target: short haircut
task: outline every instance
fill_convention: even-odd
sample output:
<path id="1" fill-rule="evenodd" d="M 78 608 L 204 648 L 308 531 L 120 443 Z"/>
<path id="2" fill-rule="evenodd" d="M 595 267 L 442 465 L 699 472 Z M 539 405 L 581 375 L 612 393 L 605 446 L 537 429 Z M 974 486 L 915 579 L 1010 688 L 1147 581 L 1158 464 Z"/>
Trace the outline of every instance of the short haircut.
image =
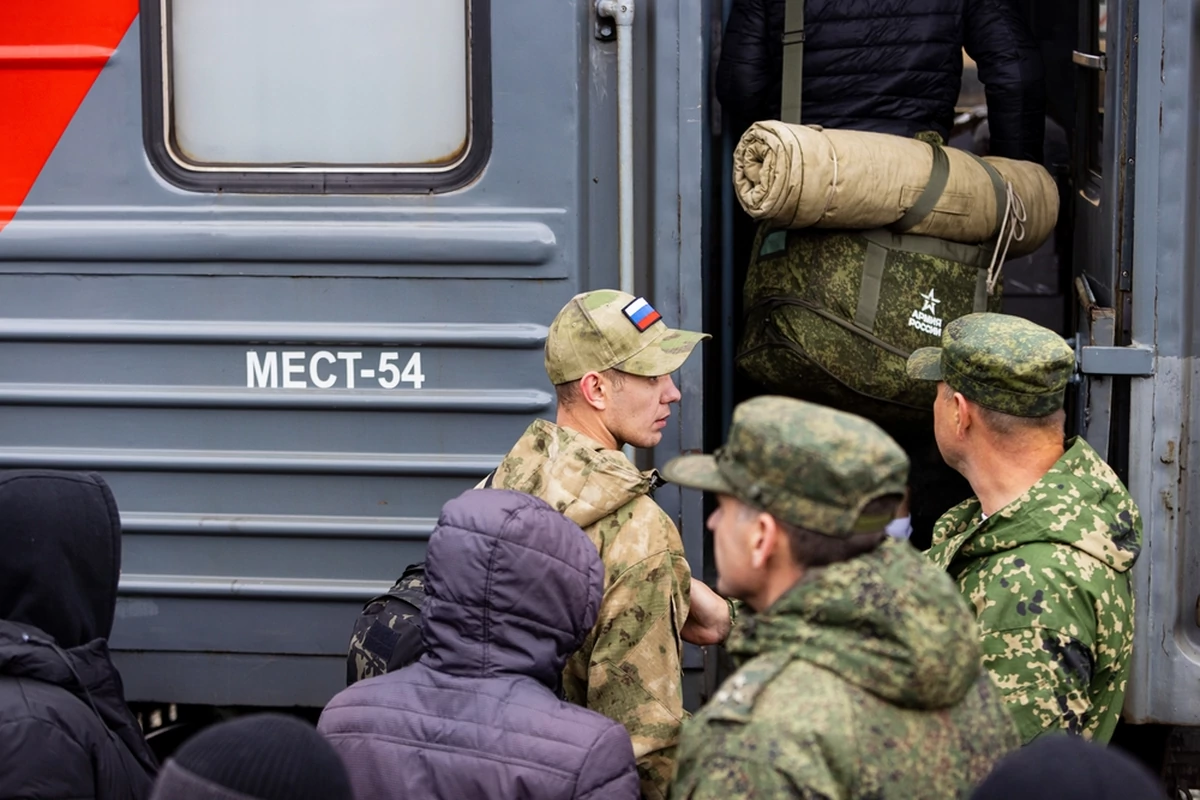
<path id="1" fill-rule="evenodd" d="M 844 562 L 873 551 L 885 540 L 887 535 L 884 530 L 853 534 L 846 538 L 832 536 L 809 530 L 783 521 L 776 518 L 776 522 L 787 536 L 792 559 L 797 564 L 807 568 L 816 568 Z M 902 500 L 902 495 L 888 495 L 869 501 L 860 513 L 875 516 L 892 516 Z"/>
<path id="2" fill-rule="evenodd" d="M 846 561 L 875 550 L 887 537 L 884 530 L 854 534 L 845 538 L 836 537 L 809 530 L 783 521 L 772 515 L 779 527 L 788 538 L 791 555 L 794 562 L 802 566 L 812 568 L 826 566 Z M 897 493 L 874 499 L 865 506 L 861 513 L 874 516 L 893 516 L 903 497 Z M 740 513 L 746 521 L 760 513 L 769 513 L 741 501 Z"/>
<path id="3" fill-rule="evenodd" d="M 559 406 L 568 407 L 582 401 L 581 379 L 554 386 Z M 598 373 L 611 382 L 614 387 L 619 390 L 624 385 L 625 373 L 613 368 Z"/>
<path id="4" fill-rule="evenodd" d="M 1059 409 L 1047 415 L 1039 417 L 1021 417 L 987 408 L 967 398 L 974 405 L 979 417 L 987 428 L 1001 436 L 1012 436 L 1032 432 L 1047 432 L 1056 431 L 1060 433 L 1065 432 L 1065 410 Z M 943 390 L 948 400 L 957 391 L 947 383 Z"/>

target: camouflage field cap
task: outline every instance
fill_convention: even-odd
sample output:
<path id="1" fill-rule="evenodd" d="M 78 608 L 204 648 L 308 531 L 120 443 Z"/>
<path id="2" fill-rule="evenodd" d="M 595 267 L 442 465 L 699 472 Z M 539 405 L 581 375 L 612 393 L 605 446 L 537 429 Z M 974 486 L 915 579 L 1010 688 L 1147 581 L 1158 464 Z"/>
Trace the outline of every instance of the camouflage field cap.
<path id="1" fill-rule="evenodd" d="M 668 328 L 660 314 L 645 299 L 614 290 L 597 290 L 576 295 L 558 314 L 550 326 L 545 349 L 545 367 L 551 382 L 557 385 L 580 379 L 587 373 L 615 368 L 630 374 L 653 377 L 672 373 L 680 368 L 698 342 L 709 338 L 709 334 Z"/>
<path id="2" fill-rule="evenodd" d="M 975 313 L 951 321 L 943 333 L 943 346 L 917 349 L 907 360 L 907 374 L 914 379 L 945 382 L 968 399 L 989 409 L 1016 416 L 1032 418 L 1046 416 L 1063 407 L 1066 387 L 1074 371 L 1075 355 L 1063 338 L 1050 330 L 1020 317 L 993 313 Z"/>
<path id="3" fill-rule="evenodd" d="M 844 538 L 857 533 L 882 531 L 892 515 L 862 515 L 863 508 L 875 498 L 905 493 L 910 462 L 901 447 L 875 424 L 863 418 L 824 406 L 784 397 L 761 395 L 736 407 L 727 443 L 712 455 L 684 455 L 671 460 L 661 472 L 666 479 L 683 486 L 733 496 L 784 521 L 813 532 Z"/>

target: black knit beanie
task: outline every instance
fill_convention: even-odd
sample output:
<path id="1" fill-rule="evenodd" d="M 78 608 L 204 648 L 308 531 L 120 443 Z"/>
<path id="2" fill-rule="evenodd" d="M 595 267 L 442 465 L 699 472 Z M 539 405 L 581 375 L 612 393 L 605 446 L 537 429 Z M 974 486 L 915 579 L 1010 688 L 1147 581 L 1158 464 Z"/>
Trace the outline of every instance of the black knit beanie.
<path id="1" fill-rule="evenodd" d="M 312 726 L 296 718 L 282 714 L 264 713 L 247 716 L 212 726 L 186 741 L 161 770 L 151 800 L 326 800 L 355 800 L 350 782 L 340 757 Z"/>
<path id="2" fill-rule="evenodd" d="M 1156 777 L 1142 764 L 1121 750 L 1086 741 L 1076 736 L 1050 735 L 1041 738 L 1027 746 L 1004 757 L 976 790 L 970 800 L 1086 800 L 1166 800 L 1167 796 Z"/>

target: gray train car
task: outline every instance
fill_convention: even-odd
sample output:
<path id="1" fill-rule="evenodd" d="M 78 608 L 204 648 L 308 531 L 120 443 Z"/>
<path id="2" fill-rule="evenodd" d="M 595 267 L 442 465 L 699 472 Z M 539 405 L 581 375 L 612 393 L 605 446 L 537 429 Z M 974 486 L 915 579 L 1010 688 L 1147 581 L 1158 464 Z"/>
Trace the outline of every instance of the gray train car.
<path id="1" fill-rule="evenodd" d="M 657 453 L 638 453 L 643 465 L 719 440 L 734 400 L 729 163 L 734 133 L 725 126 L 709 86 L 730 1 L 633 3 L 465 0 L 432 6 L 404 0 L 15 0 L 0 36 L 0 465 L 100 470 L 112 484 L 122 511 L 126 547 L 114 644 L 132 700 L 158 703 L 318 707 L 341 686 L 349 624 L 361 603 L 418 558 L 441 503 L 482 478 L 532 418 L 553 413 L 553 394 L 542 370 L 541 347 L 552 314 L 577 290 L 623 284 L 652 299 L 670 323 L 716 334 L 678 376 L 685 398 Z M 1069 144 L 1057 273 L 1026 280 L 1050 287 L 1022 297 L 1019 264 L 1010 273 L 1009 310 L 1052 321 L 1076 342 L 1080 369 L 1072 422 L 1124 475 L 1144 514 L 1146 548 L 1137 566 L 1137 644 L 1124 717 L 1132 726 L 1200 726 L 1200 550 L 1193 535 L 1196 385 L 1197 232 L 1200 11 L 1193 0 L 1074 0 L 1048 18 L 1050 4 L 1027 3 L 1047 59 L 1054 118 Z M 696 573 L 707 573 L 701 498 L 666 488 L 658 499 L 679 522 Z M 717 674 L 698 649 L 687 648 L 691 707 Z M 623 82 L 619 50 L 633 53 Z"/>
<path id="2" fill-rule="evenodd" d="M 177 704 L 321 707 L 344 683 L 347 642 L 356 611 L 421 556 L 441 504 L 486 476 L 533 418 L 555 410 L 541 354 L 548 323 L 576 291 L 618 284 L 618 42 L 587 3 L 533 2 L 507 7 L 481 0 L 429 4 L 408 0 L 20 0 L 6 5 L 0 50 L 0 431 L 0 466 L 98 470 L 110 481 L 121 510 L 125 549 L 113 645 L 131 700 Z M 701 328 L 705 120 L 703 8 L 669 1 L 652 7 L 637 28 L 635 287 L 674 325 Z M 701 447 L 700 363 L 696 359 L 679 377 L 688 400 L 671 419 L 662 448 L 668 454 Z M 692 557 L 701 563 L 699 500 L 667 491 L 659 499 L 684 524 Z"/>

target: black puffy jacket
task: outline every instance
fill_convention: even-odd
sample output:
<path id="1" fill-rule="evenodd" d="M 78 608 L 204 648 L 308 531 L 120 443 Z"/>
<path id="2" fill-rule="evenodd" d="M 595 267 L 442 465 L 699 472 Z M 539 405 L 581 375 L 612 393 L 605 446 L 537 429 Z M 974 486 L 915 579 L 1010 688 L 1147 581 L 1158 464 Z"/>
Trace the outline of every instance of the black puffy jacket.
<path id="1" fill-rule="evenodd" d="M 0 797 L 27 800 L 141 800 L 148 797 L 158 765 L 125 701 L 121 679 L 110 657 L 106 640 L 113 623 L 120 566 L 120 524 L 112 494 L 98 475 L 26 470 L 0 473 L 0 647 Z"/>
<path id="2" fill-rule="evenodd" d="M 1038 47 L 1014 0 L 806 0 L 802 122 L 833 128 L 865 130 L 909 136 L 923 130 L 936 130 L 947 140 L 961 83 L 963 48 L 975 61 L 986 92 L 992 154 L 1042 162 L 1045 104 L 1043 65 Z M 779 117 L 785 0 L 735 0 L 725 31 L 717 76 L 717 94 L 722 105 L 739 125 Z"/>

